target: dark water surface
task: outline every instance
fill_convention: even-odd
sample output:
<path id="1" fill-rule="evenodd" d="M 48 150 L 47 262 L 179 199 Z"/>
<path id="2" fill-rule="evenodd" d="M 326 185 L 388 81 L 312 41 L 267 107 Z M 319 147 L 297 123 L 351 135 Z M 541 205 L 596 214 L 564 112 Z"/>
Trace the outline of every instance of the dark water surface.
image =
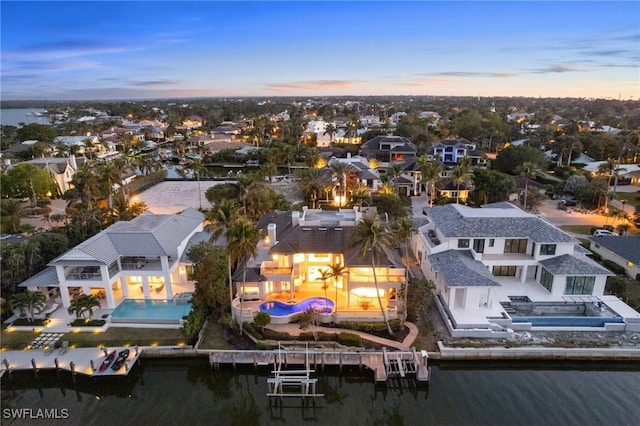
<path id="1" fill-rule="evenodd" d="M 128 378 L 109 378 L 91 379 L 79 376 L 74 385 L 68 372 L 62 372 L 59 379 L 53 371 L 41 371 L 37 381 L 31 372 L 13 373 L 13 379 L 5 375 L 2 380 L 2 424 L 155 425 L 184 425 L 199 424 L 222 425 L 431 425 L 640 425 L 640 366 L 636 364 L 443 364 L 432 366 L 432 376 L 429 385 L 419 384 L 406 379 L 392 381 L 387 388 L 374 385 L 372 375 L 358 370 L 318 372 L 317 391 L 326 395 L 306 404 L 300 398 L 286 398 L 282 404 L 266 397 L 268 370 L 212 371 L 205 359 L 144 360 L 135 367 Z M 9 418 L 7 410 L 23 408 L 57 410 L 58 417 L 64 417 L 62 409 L 68 410 L 68 418 L 52 420 L 18 420 Z"/>

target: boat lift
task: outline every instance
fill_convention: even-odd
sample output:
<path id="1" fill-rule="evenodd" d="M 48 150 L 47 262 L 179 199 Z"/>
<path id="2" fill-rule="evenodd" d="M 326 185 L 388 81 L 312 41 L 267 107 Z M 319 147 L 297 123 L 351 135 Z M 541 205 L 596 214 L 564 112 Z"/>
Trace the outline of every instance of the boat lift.
<path id="1" fill-rule="evenodd" d="M 324 396 L 324 394 L 316 393 L 317 378 L 311 377 L 311 373 L 316 372 L 310 368 L 308 344 L 306 344 L 304 369 L 298 370 L 289 370 L 281 368 L 286 364 L 286 349 L 279 344 L 277 356 L 277 361 L 271 377 L 267 378 L 268 391 L 267 396 L 272 397 L 278 397 L 282 400 L 285 397 L 293 397 L 312 398 Z"/>

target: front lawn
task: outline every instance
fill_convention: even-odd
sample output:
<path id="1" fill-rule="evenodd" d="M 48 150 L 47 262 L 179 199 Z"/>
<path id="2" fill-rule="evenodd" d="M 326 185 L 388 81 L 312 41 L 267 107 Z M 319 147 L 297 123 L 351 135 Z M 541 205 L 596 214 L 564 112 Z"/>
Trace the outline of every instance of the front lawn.
<path id="1" fill-rule="evenodd" d="M 613 194 L 613 198 L 622 202 L 623 200 L 626 201 L 625 210 L 628 213 L 633 214 L 635 207 L 640 205 L 640 192 L 617 192 Z"/>
<path id="2" fill-rule="evenodd" d="M 586 235 L 590 235 L 591 228 L 593 228 L 593 225 L 563 225 L 559 226 L 559 228 L 567 232 L 578 234 Z"/>
<path id="3" fill-rule="evenodd" d="M 210 318 L 204 332 L 204 337 L 198 348 L 201 349 L 210 349 L 227 350 L 234 349 L 236 346 L 224 339 L 225 333 L 223 325 L 217 320 Z"/>
<path id="4" fill-rule="evenodd" d="M 105 346 L 109 347 L 120 346 L 167 346 L 186 345 L 186 340 L 180 329 L 131 328 L 112 327 L 104 332 L 75 332 L 68 333 L 61 337 L 58 342 L 69 341 L 70 347 L 90 347 Z"/>
<path id="5" fill-rule="evenodd" d="M 15 331 L 9 332 L 4 328 L 1 333 L 1 346 L 3 350 L 22 350 L 36 338 L 40 334 L 35 332 L 27 331 Z"/>

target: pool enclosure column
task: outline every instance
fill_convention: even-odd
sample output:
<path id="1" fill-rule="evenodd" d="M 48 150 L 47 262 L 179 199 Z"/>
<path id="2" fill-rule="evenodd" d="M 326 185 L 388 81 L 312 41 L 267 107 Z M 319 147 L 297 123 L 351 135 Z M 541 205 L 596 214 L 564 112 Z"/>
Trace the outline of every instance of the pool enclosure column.
<path id="1" fill-rule="evenodd" d="M 528 271 L 528 267 L 527 265 L 523 265 L 522 267 L 520 279 L 520 281 L 523 285 L 525 283 Z"/>
<path id="2" fill-rule="evenodd" d="M 129 288 L 128 287 L 126 277 L 121 277 L 120 280 L 120 284 L 124 298 L 128 298 L 129 294 L 128 293 Z"/>
<path id="3" fill-rule="evenodd" d="M 166 296 L 167 299 L 172 299 L 173 297 L 172 284 L 171 275 L 169 267 L 168 256 L 161 256 L 161 266 L 164 273 L 165 286 Z"/>
<path id="4" fill-rule="evenodd" d="M 149 299 L 151 298 L 150 293 L 149 283 L 148 280 L 148 276 L 142 276 L 143 296 L 145 299 Z"/>

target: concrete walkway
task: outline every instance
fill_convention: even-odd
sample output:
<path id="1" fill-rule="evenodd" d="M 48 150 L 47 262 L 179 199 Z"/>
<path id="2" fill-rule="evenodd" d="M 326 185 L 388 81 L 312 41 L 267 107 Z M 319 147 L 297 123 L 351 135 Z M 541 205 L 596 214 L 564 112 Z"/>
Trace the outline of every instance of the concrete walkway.
<path id="1" fill-rule="evenodd" d="M 317 330 L 328 334 L 337 334 L 344 332 L 355 334 L 369 341 L 385 346 L 394 348 L 403 351 L 409 351 L 418 334 L 418 328 L 412 322 L 405 322 L 405 326 L 409 329 L 409 333 L 401 343 L 391 340 L 379 337 L 366 333 L 348 329 L 333 328 L 325 327 L 318 327 Z M 303 332 L 306 332 L 310 330 L 301 330 L 298 324 L 289 323 L 291 324 L 271 324 L 266 327 L 267 328 L 274 331 L 284 333 L 297 337 Z"/>

